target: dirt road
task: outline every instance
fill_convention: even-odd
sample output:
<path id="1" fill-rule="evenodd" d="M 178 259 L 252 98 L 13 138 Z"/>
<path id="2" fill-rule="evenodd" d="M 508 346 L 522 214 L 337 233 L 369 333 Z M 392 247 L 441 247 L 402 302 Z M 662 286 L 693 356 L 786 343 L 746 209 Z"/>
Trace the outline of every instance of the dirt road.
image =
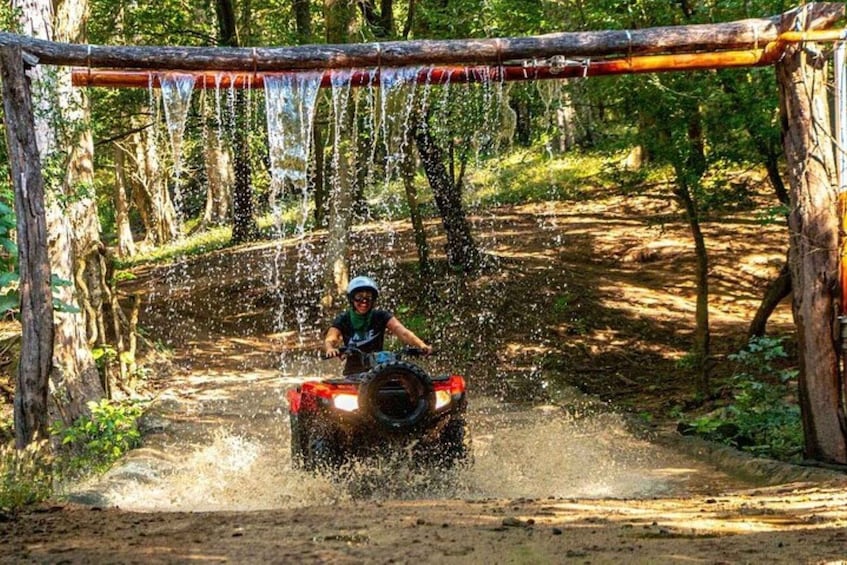
<path id="1" fill-rule="evenodd" d="M 165 307 L 147 313 L 146 322 L 161 340 L 174 342 L 176 368 L 146 421 L 145 446 L 96 483 L 74 486 L 73 501 L 0 518 L 0 563 L 182 563 L 196 561 L 248 563 L 829 563 L 847 559 L 847 483 L 833 475 L 807 476 L 797 469 L 760 466 L 751 474 L 783 484 L 757 487 L 734 473 L 748 470 L 749 459 L 712 450 L 686 451 L 632 425 L 633 410 L 659 413 L 691 396 L 691 380 L 674 365 L 688 348 L 692 310 L 691 259 L 684 222 L 636 220 L 666 204 L 627 199 L 553 204 L 495 211 L 475 228 L 484 248 L 501 259 L 497 276 L 483 277 L 467 286 L 438 287 L 445 294 L 429 315 L 442 345 L 453 343 L 471 371 L 471 416 L 475 458 L 472 468 L 449 478 L 378 474 L 366 494 L 326 479 L 292 472 L 289 467 L 283 389 L 306 376 L 334 370 L 318 364 L 279 363 L 283 350 L 302 360 L 315 347 L 296 332 L 275 330 L 277 289 L 259 286 L 276 250 L 231 250 L 180 266 L 175 280 L 143 272 L 135 285 L 153 289 Z M 733 219 L 707 226 L 716 280 L 712 307 L 715 347 L 728 348 L 745 330 L 760 289 L 782 262 L 779 231 L 768 232 Z M 550 390 L 571 392 L 564 382 L 592 394 L 557 398 Z M 566 376 L 548 375 L 543 368 L 551 358 Z M 784 308 L 771 323 L 790 328 Z M 296 296 L 299 287 L 292 282 L 285 296 Z M 485 342 L 462 341 L 467 336 L 485 336 Z M 396 294 L 405 289 L 403 281 L 392 283 Z M 395 278 L 408 274 L 395 262 Z M 397 242 L 396 250 L 414 248 Z M 412 304 L 408 296 L 394 303 Z"/>

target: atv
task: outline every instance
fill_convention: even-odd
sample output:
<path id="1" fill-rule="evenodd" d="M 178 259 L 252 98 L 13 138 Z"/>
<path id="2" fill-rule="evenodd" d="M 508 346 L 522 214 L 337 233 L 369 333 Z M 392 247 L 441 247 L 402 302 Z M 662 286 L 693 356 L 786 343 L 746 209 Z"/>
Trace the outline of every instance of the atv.
<path id="1" fill-rule="evenodd" d="M 384 351 L 366 354 L 353 347 L 343 347 L 341 355 L 359 355 L 367 371 L 342 377 L 308 381 L 287 392 L 291 430 L 291 461 L 294 468 L 310 471 L 339 470 L 347 463 L 372 457 L 409 453 L 414 464 L 445 468 L 453 467 L 466 461 L 468 457 L 465 416 L 467 400 L 464 377 L 457 375 L 431 376 L 421 367 L 406 359 L 424 354 L 420 349 L 408 348 L 396 352 Z"/>

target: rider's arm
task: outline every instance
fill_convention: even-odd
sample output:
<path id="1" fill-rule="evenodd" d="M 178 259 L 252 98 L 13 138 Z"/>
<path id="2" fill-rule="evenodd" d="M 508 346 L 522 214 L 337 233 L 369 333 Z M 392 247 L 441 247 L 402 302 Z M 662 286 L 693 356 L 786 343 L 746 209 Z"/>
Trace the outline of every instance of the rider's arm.
<path id="1" fill-rule="evenodd" d="M 390 332 L 401 340 L 405 344 L 412 347 L 416 347 L 422 350 L 427 354 L 432 352 L 432 347 L 427 344 L 414 333 L 403 325 L 397 318 L 392 316 L 385 326 Z"/>
<path id="2" fill-rule="evenodd" d="M 328 329 L 324 339 L 324 350 L 327 357 L 333 357 L 339 354 L 338 348 L 343 342 L 343 337 L 339 329 L 333 326 Z"/>

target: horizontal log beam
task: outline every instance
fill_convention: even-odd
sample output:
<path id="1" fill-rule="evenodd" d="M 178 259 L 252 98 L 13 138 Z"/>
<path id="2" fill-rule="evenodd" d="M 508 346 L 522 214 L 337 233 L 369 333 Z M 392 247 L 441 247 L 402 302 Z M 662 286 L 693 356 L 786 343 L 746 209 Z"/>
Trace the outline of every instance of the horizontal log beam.
<path id="1" fill-rule="evenodd" d="M 784 31 L 782 22 L 795 20 L 798 12 L 803 12 L 807 30 L 827 29 L 845 15 L 844 3 L 809 3 L 779 16 L 725 23 L 592 32 L 567 32 L 528 37 L 485 39 L 397 41 L 380 43 L 241 48 L 203 47 L 106 46 L 60 43 L 0 32 L 0 46 L 17 45 L 44 64 L 71 66 L 150 69 L 219 70 L 250 72 L 266 72 L 303 69 L 320 69 L 422 65 L 475 64 L 495 65 L 555 56 L 570 57 L 597 57 L 684 53 L 725 50 L 754 49 L 775 40 Z"/>

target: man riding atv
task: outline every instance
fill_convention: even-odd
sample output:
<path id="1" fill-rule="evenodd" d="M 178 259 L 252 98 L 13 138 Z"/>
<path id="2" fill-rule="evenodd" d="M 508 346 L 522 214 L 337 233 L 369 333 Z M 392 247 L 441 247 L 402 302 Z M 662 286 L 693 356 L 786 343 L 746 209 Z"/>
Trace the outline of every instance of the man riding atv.
<path id="1" fill-rule="evenodd" d="M 385 331 L 388 330 L 406 345 L 420 349 L 424 354 L 432 353 L 432 347 L 419 338 L 416 334 L 404 326 L 391 312 L 375 307 L 379 292 L 377 284 L 374 280 L 366 276 L 358 276 L 351 280 L 347 288 L 347 296 L 350 307 L 335 318 L 324 339 L 324 347 L 327 358 L 341 355 L 339 347 L 343 346 L 356 348 L 363 353 L 383 351 Z M 348 375 L 362 372 L 368 369 L 362 355 L 347 355 L 343 374 Z"/>

